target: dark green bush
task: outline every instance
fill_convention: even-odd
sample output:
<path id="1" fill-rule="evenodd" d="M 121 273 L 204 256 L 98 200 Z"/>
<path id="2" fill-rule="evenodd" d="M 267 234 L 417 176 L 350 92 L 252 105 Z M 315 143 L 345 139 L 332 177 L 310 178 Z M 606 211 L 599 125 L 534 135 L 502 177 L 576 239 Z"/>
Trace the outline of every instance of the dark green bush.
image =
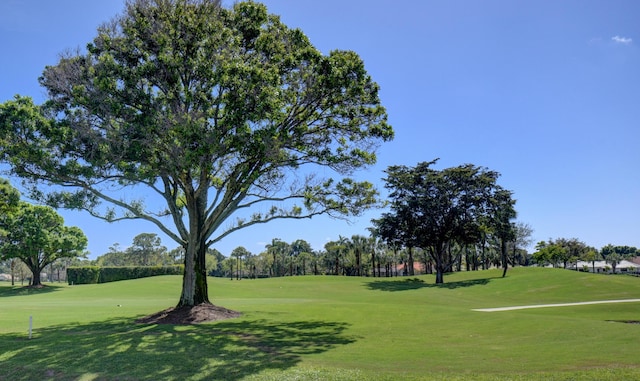
<path id="1" fill-rule="evenodd" d="M 67 268 L 67 277 L 69 285 L 78 284 L 94 284 L 98 283 L 101 268 L 97 266 L 89 266 L 85 267 L 73 267 Z"/>
<path id="2" fill-rule="evenodd" d="M 182 275 L 184 267 L 181 265 L 173 266 L 141 266 L 119 267 L 99 267 L 95 266 L 85 267 L 72 267 L 67 269 L 67 275 L 69 284 L 87 284 L 104 283 L 122 280 L 134 279 L 153 276 L 166 275 Z"/>

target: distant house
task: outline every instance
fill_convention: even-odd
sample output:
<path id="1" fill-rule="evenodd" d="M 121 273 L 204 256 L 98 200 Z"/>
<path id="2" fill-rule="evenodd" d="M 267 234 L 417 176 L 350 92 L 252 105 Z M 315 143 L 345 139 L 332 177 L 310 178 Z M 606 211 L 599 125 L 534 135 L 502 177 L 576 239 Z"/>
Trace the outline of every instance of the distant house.
<path id="1" fill-rule="evenodd" d="M 407 262 L 402 262 L 395 265 L 385 266 L 381 266 L 380 268 L 376 268 L 375 272 L 376 276 L 386 277 L 388 276 L 392 277 L 397 276 L 407 276 L 409 272 L 409 266 Z M 414 261 L 414 275 L 418 275 L 430 273 L 423 262 L 418 261 Z"/>
<path id="2" fill-rule="evenodd" d="M 395 268 L 395 272 L 396 276 L 400 275 L 404 275 L 404 276 L 408 275 L 409 266 L 410 265 L 406 262 L 398 264 L 397 264 Z M 424 274 L 428 273 L 424 263 L 419 261 L 414 261 L 414 273 L 415 275 Z"/>
<path id="3" fill-rule="evenodd" d="M 589 261 L 577 261 L 577 267 L 579 271 L 585 271 L 599 273 L 612 273 L 612 268 L 611 264 L 605 261 L 597 261 L 593 262 Z M 621 260 L 616 266 L 615 274 L 623 274 L 627 273 L 632 274 L 640 274 L 640 264 L 635 263 L 631 261 L 625 260 Z M 572 263 L 567 266 L 567 269 L 576 270 L 576 263 Z"/>

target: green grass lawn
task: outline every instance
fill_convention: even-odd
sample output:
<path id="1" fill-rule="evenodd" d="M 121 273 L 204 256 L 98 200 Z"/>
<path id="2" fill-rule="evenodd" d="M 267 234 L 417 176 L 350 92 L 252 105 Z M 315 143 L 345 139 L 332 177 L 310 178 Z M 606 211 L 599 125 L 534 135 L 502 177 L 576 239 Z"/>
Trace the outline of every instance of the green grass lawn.
<path id="1" fill-rule="evenodd" d="M 96 285 L 69 286 L 55 283 L 42 290 L 26 290 L 0 282 L 0 380 L 452 380 L 640 380 L 640 325 L 622 322 L 640 320 L 640 303 L 605 304 L 480 313 L 471 309 L 504 306 L 640 298 L 640 278 L 589 274 L 554 269 L 516 268 L 503 279 L 499 270 L 452 274 L 445 277 L 446 285 L 434 286 L 432 275 L 407 278 L 369 278 L 314 276 L 251 280 L 209 279 L 210 295 L 214 303 L 244 313 L 241 318 L 192 326 L 140 325 L 134 319 L 175 305 L 180 292 L 181 278 L 174 275 Z M 29 316 L 33 317 L 33 338 L 27 339 Z"/>

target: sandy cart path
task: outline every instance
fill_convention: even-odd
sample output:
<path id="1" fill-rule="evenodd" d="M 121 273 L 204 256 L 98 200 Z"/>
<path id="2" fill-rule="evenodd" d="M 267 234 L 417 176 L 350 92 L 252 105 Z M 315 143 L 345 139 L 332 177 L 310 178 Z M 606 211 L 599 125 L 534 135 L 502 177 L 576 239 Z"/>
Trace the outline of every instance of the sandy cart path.
<path id="1" fill-rule="evenodd" d="M 604 304 L 617 303 L 621 303 L 640 302 L 640 299 L 625 299 L 623 300 L 607 300 L 597 301 L 581 302 L 571 303 L 549 304 L 531 305 L 519 306 L 503 307 L 493 308 L 473 309 L 473 311 L 488 312 L 492 312 L 507 311 L 525 309 L 542 308 L 553 307 L 576 306 L 581 305 Z"/>

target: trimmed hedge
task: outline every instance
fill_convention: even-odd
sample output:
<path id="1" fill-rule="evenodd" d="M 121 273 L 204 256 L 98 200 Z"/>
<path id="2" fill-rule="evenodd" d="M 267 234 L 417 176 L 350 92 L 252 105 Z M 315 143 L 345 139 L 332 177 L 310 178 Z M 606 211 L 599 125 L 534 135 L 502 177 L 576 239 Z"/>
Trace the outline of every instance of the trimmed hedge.
<path id="1" fill-rule="evenodd" d="M 94 284 L 98 283 L 101 268 L 97 266 L 89 266 L 85 267 L 73 267 L 67 268 L 67 280 L 70 285 L 77 284 Z"/>
<path id="2" fill-rule="evenodd" d="M 94 284 L 147 277 L 163 275 L 182 275 L 184 270 L 184 265 L 176 265 L 174 266 L 139 266 L 117 267 L 100 267 L 96 266 L 76 267 L 71 267 L 67 269 L 67 277 L 69 285 L 78 284 Z"/>

